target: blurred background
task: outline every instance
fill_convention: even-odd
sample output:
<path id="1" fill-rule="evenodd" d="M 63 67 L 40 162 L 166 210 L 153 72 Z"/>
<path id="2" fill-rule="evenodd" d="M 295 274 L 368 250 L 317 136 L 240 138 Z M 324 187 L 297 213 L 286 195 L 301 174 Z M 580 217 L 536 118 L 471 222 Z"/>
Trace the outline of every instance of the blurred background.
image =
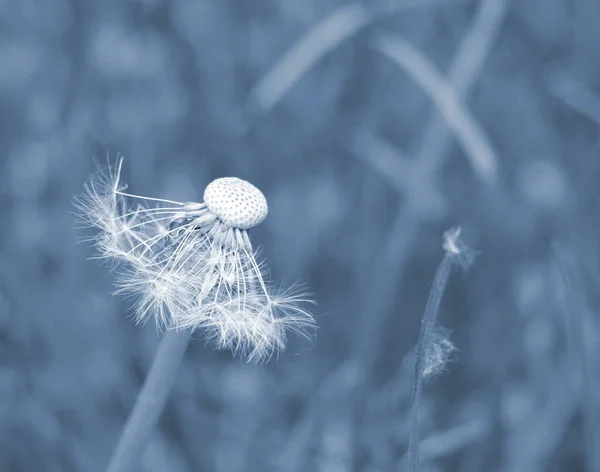
<path id="1" fill-rule="evenodd" d="M 89 258 L 95 250 L 79 240 L 91 234 L 75 229 L 72 201 L 94 169 L 93 162 L 125 156 L 124 177 L 133 193 L 184 201 L 200 201 L 205 186 L 214 178 L 233 174 L 261 187 L 270 204 L 269 217 L 250 235 L 269 260 L 274 279 L 305 281 L 315 294 L 319 331 L 313 343 L 292 339 L 287 351 L 265 365 L 251 365 L 205 347 L 200 335 L 191 345 L 174 391 L 139 470 L 150 472 L 305 472 L 377 472 L 405 470 L 414 348 L 431 284 L 443 255 L 442 233 L 459 224 L 480 254 L 470 271 L 452 273 L 440 310 L 440 322 L 458 349 L 443 375 L 426 384 L 421 409 L 423 471 L 472 472 L 600 471 L 599 440 L 600 268 L 598 179 L 600 140 L 600 3 L 596 0 L 262 0 L 254 2 L 227 0 L 0 0 L 0 470 L 9 472 L 102 471 L 141 386 L 160 338 L 153 326 L 134 326 L 128 303 L 114 296 L 110 272 Z"/>

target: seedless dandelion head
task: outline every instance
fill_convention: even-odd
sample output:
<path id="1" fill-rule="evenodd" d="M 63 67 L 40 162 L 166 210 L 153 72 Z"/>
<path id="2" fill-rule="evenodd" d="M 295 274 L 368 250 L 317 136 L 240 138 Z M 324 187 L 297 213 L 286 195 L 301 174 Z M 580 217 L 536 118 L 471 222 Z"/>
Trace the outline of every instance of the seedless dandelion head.
<path id="1" fill-rule="evenodd" d="M 260 190 L 248 182 L 232 177 L 216 179 L 205 188 L 204 202 L 180 202 L 126 193 L 127 186 L 121 183 L 121 160 L 117 165 L 102 169 L 84 188 L 83 195 L 76 199 L 81 222 L 100 231 L 95 238 L 99 258 L 114 261 L 117 275 L 117 292 L 134 297 L 135 317 L 138 323 L 153 319 L 158 327 L 169 329 L 201 329 L 211 343 L 220 349 L 229 349 L 253 362 L 262 360 L 285 348 L 288 331 L 305 336 L 314 326 L 313 316 L 303 307 L 312 300 L 296 285 L 288 289 L 276 289 L 267 277 L 264 262 L 259 261 L 248 234 L 249 230 L 264 220 L 268 211 L 266 199 Z"/>
<path id="2" fill-rule="evenodd" d="M 248 182 L 238 178 L 231 177 L 217 179 L 210 183 L 206 188 L 204 194 L 204 200 L 208 210 L 215 214 L 222 222 L 234 228 L 245 230 L 252 228 L 262 222 L 267 215 L 268 211 L 268 207 L 266 199 L 261 191 L 253 185 Z"/>

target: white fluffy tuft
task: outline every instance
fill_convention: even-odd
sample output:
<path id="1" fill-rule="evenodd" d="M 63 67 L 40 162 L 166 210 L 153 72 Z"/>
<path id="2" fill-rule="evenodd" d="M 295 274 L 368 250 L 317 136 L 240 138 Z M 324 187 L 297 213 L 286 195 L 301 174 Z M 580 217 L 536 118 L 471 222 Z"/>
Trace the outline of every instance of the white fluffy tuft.
<path id="1" fill-rule="evenodd" d="M 429 379 L 435 377 L 444 371 L 453 354 L 456 349 L 454 345 L 449 338 L 449 333 L 445 330 L 436 326 L 430 340 L 425 349 L 424 363 L 423 368 L 423 379 Z"/>
<path id="2" fill-rule="evenodd" d="M 287 332 L 294 332 L 305 337 L 315 327 L 314 318 L 303 306 L 313 301 L 297 286 L 278 291 L 266 279 L 262 263 L 257 261 L 245 228 L 253 226 L 264 219 L 267 209 L 262 193 L 246 181 L 236 180 L 245 184 L 236 187 L 235 197 L 226 201 L 227 214 L 210 211 L 217 203 L 215 195 L 222 195 L 224 186 L 208 186 L 206 194 L 212 203 L 185 203 L 139 196 L 125 193 L 126 187 L 120 180 L 122 159 L 116 166 L 101 169 L 84 187 L 84 193 L 75 200 L 80 223 L 100 230 L 94 238 L 99 258 L 109 260 L 115 264 L 117 292 L 134 298 L 136 321 L 142 323 L 153 318 L 160 329 L 203 329 L 209 342 L 219 349 L 228 349 L 254 362 L 268 359 L 272 354 L 285 348 Z"/>

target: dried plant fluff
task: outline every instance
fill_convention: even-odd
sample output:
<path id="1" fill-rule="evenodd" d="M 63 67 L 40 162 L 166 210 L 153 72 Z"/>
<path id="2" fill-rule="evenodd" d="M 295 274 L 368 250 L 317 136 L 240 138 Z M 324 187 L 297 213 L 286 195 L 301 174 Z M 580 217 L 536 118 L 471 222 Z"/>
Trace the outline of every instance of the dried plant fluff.
<path id="1" fill-rule="evenodd" d="M 422 372 L 423 380 L 428 380 L 433 378 L 444 372 L 447 365 L 450 362 L 452 354 L 456 351 L 456 348 L 450 339 L 448 331 L 438 326 L 434 326 L 428 343 L 425 347 L 423 367 Z"/>
<path id="2" fill-rule="evenodd" d="M 293 331 L 305 337 L 315 327 L 314 319 L 304 306 L 312 300 L 296 285 L 286 289 L 276 288 L 267 280 L 263 265 L 258 262 L 247 231 L 264 220 L 268 211 L 266 199 L 260 190 L 246 181 L 231 177 L 216 179 L 205 188 L 203 203 L 186 203 L 134 195 L 125 192 L 127 186 L 121 182 L 122 158 L 117 165 L 99 169 L 91 181 L 85 184 L 83 194 L 76 199 L 79 218 L 83 225 L 101 230 L 94 238 L 99 258 L 112 261 L 117 275 L 117 292 L 134 297 L 136 322 L 145 322 L 152 317 L 160 329 L 203 329 L 208 340 L 219 349 L 229 349 L 251 361 L 264 360 L 285 347 L 287 331 Z"/>

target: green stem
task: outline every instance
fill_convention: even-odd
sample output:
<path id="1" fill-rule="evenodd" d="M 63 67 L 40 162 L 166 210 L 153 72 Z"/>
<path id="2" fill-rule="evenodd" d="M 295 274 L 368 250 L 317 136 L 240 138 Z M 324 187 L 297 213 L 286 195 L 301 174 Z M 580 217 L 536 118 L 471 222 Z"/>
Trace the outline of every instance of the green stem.
<path id="1" fill-rule="evenodd" d="M 143 453 L 161 415 L 175 381 L 177 372 L 190 340 L 191 331 L 179 331 L 171 330 L 166 332 L 161 341 L 150 370 L 140 394 L 129 417 L 110 461 L 107 472 L 129 472 L 133 470 Z"/>

